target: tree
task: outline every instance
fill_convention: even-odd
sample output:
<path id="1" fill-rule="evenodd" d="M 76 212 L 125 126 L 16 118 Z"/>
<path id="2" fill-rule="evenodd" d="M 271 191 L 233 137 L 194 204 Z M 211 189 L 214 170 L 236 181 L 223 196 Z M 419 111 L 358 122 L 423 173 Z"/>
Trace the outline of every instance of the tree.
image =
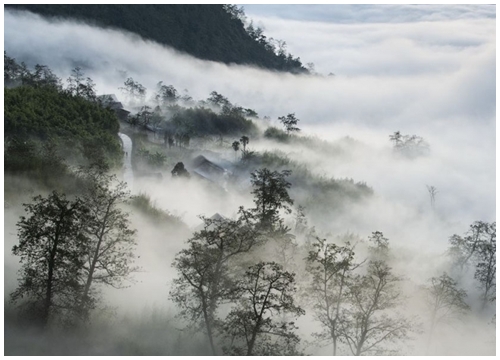
<path id="1" fill-rule="evenodd" d="M 299 205 L 296 210 L 295 221 L 295 226 L 294 230 L 296 234 L 302 234 L 306 231 L 308 227 L 308 223 L 307 218 L 305 212 L 305 207 L 301 205 Z"/>
<path id="2" fill-rule="evenodd" d="M 435 208 L 435 198 L 438 191 L 437 190 L 434 186 L 432 186 L 426 185 L 427 189 L 428 192 L 430 197 L 431 207 L 434 211 Z"/>
<path id="3" fill-rule="evenodd" d="M 188 240 L 188 248 L 178 253 L 172 266 L 177 270 L 179 277 L 173 281 L 173 286 L 170 292 L 170 297 L 181 309 L 180 316 L 186 319 L 191 323 L 205 329 L 213 355 L 217 355 L 214 340 L 217 321 L 217 310 L 220 304 L 231 300 L 234 296 L 235 290 L 232 272 L 236 265 L 230 262 L 240 254 L 247 252 L 258 242 L 259 238 L 254 226 L 253 219 L 250 213 L 240 208 L 237 220 L 232 220 L 220 217 L 209 218 L 201 217 L 204 223 L 204 228 L 194 233 L 192 238 Z"/>
<path id="4" fill-rule="evenodd" d="M 393 135 L 389 135 L 390 141 L 394 142 L 394 150 L 406 156 L 411 157 L 415 157 L 429 153 L 429 145 L 422 137 L 415 135 L 401 135 L 400 131 L 396 131 Z"/>
<path id="5" fill-rule="evenodd" d="M 430 286 L 426 287 L 427 299 L 427 305 L 430 311 L 430 323 L 429 336 L 427 342 L 427 352 L 428 352 L 435 328 L 438 324 L 449 322 L 466 314 L 470 309 L 469 305 L 464 301 L 467 296 L 466 291 L 457 287 L 457 283 L 445 273 L 438 278 L 434 277 L 429 280 Z"/>
<path id="6" fill-rule="evenodd" d="M 369 242 L 374 245 L 369 246 L 370 256 L 371 260 L 387 261 L 389 257 L 390 253 L 389 248 L 389 240 L 384 237 L 383 233 L 379 231 L 374 231 L 368 238 Z"/>
<path id="7" fill-rule="evenodd" d="M 44 87 L 51 88 L 59 92 L 62 88 L 61 81 L 52 71 L 48 66 L 39 64 L 35 65 L 33 72 L 30 72 L 26 65 L 22 63 L 17 69 L 17 73 L 18 73 L 23 85 L 26 85 L 38 88 Z"/>
<path id="8" fill-rule="evenodd" d="M 243 147 L 243 151 L 245 154 L 246 150 L 246 144 L 247 146 L 249 142 L 249 138 L 246 136 L 242 136 L 240 139 L 240 141 Z"/>
<path id="9" fill-rule="evenodd" d="M 129 100 L 137 101 L 144 101 L 146 94 L 146 89 L 144 86 L 137 82 L 132 79 L 134 78 L 128 77 L 124 83 L 125 86 L 119 88 L 121 91 L 129 97 Z"/>
<path id="10" fill-rule="evenodd" d="M 258 116 L 258 113 L 254 110 L 249 108 L 245 108 L 244 110 L 243 108 L 243 114 L 247 117 L 256 118 L 257 120 Z"/>
<path id="11" fill-rule="evenodd" d="M 224 108 L 224 107 L 228 108 L 232 107 L 231 103 L 230 102 L 227 98 L 220 94 L 215 91 L 210 92 L 210 97 L 206 100 L 210 103 L 218 108 Z"/>
<path id="12" fill-rule="evenodd" d="M 297 349 L 300 338 L 293 332 L 296 328 L 294 322 L 276 321 L 276 314 L 290 314 L 298 317 L 306 312 L 294 303 L 295 283 L 294 274 L 284 271 L 280 265 L 274 262 L 259 262 L 248 269 L 238 285 L 238 291 L 240 300 L 238 304 L 228 315 L 223 324 L 224 335 L 230 340 L 230 345 L 223 347 L 224 354 L 233 355 L 275 355 L 282 355 L 287 356 L 300 354 Z"/>
<path id="13" fill-rule="evenodd" d="M 20 67 L 15 60 L 15 59 L 8 56 L 5 50 L 4 51 L 4 83 L 7 84 L 16 81 L 20 78 Z"/>
<path id="14" fill-rule="evenodd" d="M 104 168 L 94 167 L 80 169 L 79 175 L 85 185 L 83 199 L 89 211 L 89 217 L 85 227 L 85 231 L 87 242 L 87 250 L 82 257 L 85 262 L 82 266 L 84 278 L 84 287 L 78 305 L 78 314 L 84 321 L 88 316 L 89 311 L 93 308 L 95 300 L 91 295 L 94 289 L 93 285 L 102 284 L 116 288 L 121 288 L 123 283 L 136 268 L 131 267 L 135 257 L 134 252 L 136 245 L 134 238 L 135 230 L 130 229 L 130 222 L 127 214 L 119 207 L 129 199 L 129 193 L 124 182 L 118 182 L 115 175 L 107 175 Z"/>
<path id="15" fill-rule="evenodd" d="M 137 123 L 144 127 L 147 127 L 150 123 L 153 117 L 153 114 L 150 107 L 146 105 L 141 107 L 140 112 L 136 115 L 137 117 Z"/>
<path id="16" fill-rule="evenodd" d="M 72 70 L 71 76 L 67 80 L 68 83 L 67 92 L 74 96 L 80 96 L 90 101 L 95 101 L 97 98 L 95 90 L 95 85 L 92 80 L 88 77 L 84 80 L 84 73 L 80 67 L 77 67 Z"/>
<path id="17" fill-rule="evenodd" d="M 47 197 L 37 196 L 33 198 L 33 203 L 24 205 L 29 217 L 22 216 L 17 224 L 18 230 L 19 244 L 13 247 L 13 254 L 21 257 L 20 282 L 18 288 L 11 295 L 12 301 L 17 302 L 26 297 L 31 310 L 42 326 L 46 327 L 49 323 L 50 319 L 59 315 L 70 315 L 74 314 L 76 302 L 82 290 L 81 282 L 83 261 L 82 256 L 88 249 L 84 228 L 87 224 L 88 214 L 88 209 L 81 199 L 68 200 L 65 195 L 54 191 Z"/>
<path id="18" fill-rule="evenodd" d="M 252 209 L 259 221 L 263 229 L 268 230 L 273 230 L 279 221 L 279 210 L 282 209 L 289 214 L 291 211 L 290 205 L 294 204 L 288 193 L 288 189 L 292 186 L 285 178 L 291 174 L 291 170 L 284 170 L 280 172 L 272 171 L 266 168 L 262 168 L 251 173 L 251 181 L 253 188 L 254 201 L 256 208 Z"/>
<path id="19" fill-rule="evenodd" d="M 185 169 L 184 165 L 182 162 L 178 162 L 174 167 L 172 171 L 171 170 L 172 177 L 182 177 L 189 178 L 190 176 L 189 172 Z"/>
<path id="20" fill-rule="evenodd" d="M 238 7 L 237 5 L 225 4 L 224 6 L 223 4 L 223 9 L 230 15 L 232 19 L 244 21 L 245 17 L 243 6 Z"/>
<path id="21" fill-rule="evenodd" d="M 301 130 L 296 126 L 299 120 L 299 119 L 296 118 L 294 113 L 291 113 L 286 116 L 282 116 L 277 119 L 283 124 L 288 135 L 292 132 L 297 132 Z"/>
<path id="22" fill-rule="evenodd" d="M 235 158 L 236 160 L 236 156 L 238 149 L 239 151 L 240 142 L 236 141 L 235 141 L 232 143 L 232 147 L 235 152 Z"/>
<path id="23" fill-rule="evenodd" d="M 391 268 L 383 261 L 375 260 L 368 263 L 367 275 L 356 275 L 349 287 L 349 301 L 351 305 L 347 313 L 348 319 L 342 326 L 342 336 L 353 355 L 369 355 L 394 354 L 398 351 L 382 347 L 386 343 L 394 342 L 407 338 L 414 325 L 412 321 L 401 315 L 389 312 L 401 304 L 402 299 L 398 284 L 402 279 L 392 274 Z"/>
<path id="24" fill-rule="evenodd" d="M 464 237 L 453 235 L 449 241 L 451 245 L 449 252 L 453 259 L 456 266 L 462 271 L 470 265 L 475 267 L 474 277 L 478 282 L 482 292 L 483 308 L 487 303 L 493 299 L 496 289 L 496 222 L 488 223 L 480 221 L 476 221 L 471 225 L 469 230 Z"/>
<path id="25" fill-rule="evenodd" d="M 354 247 L 348 243 L 344 246 L 339 246 L 331 243 L 327 243 L 325 239 L 321 239 L 317 236 L 313 245 L 313 249 L 308 253 L 306 270 L 310 274 L 311 280 L 310 284 L 307 289 L 307 296 L 312 302 L 313 307 L 316 320 L 322 324 L 323 332 L 314 334 L 319 341 L 326 341 L 333 344 L 333 355 L 337 356 L 337 347 L 342 338 L 342 330 L 347 325 L 346 310 L 348 301 L 348 288 L 353 271 L 361 265 L 354 262 Z"/>
<path id="26" fill-rule="evenodd" d="M 164 86 L 163 81 L 161 81 L 157 83 L 157 91 L 155 97 L 155 99 L 159 105 L 170 105 L 175 104 L 180 97 L 177 90 L 176 90 L 174 86 L 170 85 L 165 85 Z"/>

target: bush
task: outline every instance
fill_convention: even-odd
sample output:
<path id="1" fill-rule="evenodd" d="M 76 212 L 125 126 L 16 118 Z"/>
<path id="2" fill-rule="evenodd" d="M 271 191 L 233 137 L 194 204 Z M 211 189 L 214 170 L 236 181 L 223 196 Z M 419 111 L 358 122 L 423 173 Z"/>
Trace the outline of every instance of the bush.
<path id="1" fill-rule="evenodd" d="M 162 222 L 171 225 L 185 227 L 185 225 L 180 217 L 173 215 L 167 211 L 159 209 L 151 200 L 150 196 L 144 193 L 139 194 L 131 197 L 130 205 L 147 217 L 156 222 Z"/>
<path id="2" fill-rule="evenodd" d="M 269 127 L 264 133 L 264 137 L 270 139 L 276 140 L 280 142 L 287 143 L 290 141 L 290 137 L 286 134 L 286 132 L 275 127 Z"/>

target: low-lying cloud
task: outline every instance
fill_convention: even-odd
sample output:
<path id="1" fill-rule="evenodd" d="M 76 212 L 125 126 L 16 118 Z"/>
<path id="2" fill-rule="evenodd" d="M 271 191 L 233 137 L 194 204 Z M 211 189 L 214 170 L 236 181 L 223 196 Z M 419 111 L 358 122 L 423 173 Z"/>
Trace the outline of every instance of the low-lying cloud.
<path id="1" fill-rule="evenodd" d="M 79 66 L 95 81 L 99 93 L 115 93 L 120 97 L 119 89 L 128 75 L 144 85 L 151 97 L 158 81 L 173 85 L 180 93 L 186 88 L 195 100 L 206 99 L 213 90 L 225 95 L 233 103 L 256 110 L 260 116 L 270 116 L 276 126 L 278 116 L 295 113 L 304 132 L 337 144 L 345 151 L 341 155 L 295 146 L 280 145 L 250 140 L 249 149 L 254 150 L 278 149 L 293 159 L 306 164 L 313 173 L 365 182 L 374 189 L 374 196 L 369 202 L 350 206 L 337 218 L 314 219 L 334 234 L 353 232 L 365 238 L 371 231 L 380 230 L 397 246 L 421 252 L 408 260 L 406 271 L 420 281 L 429 277 L 430 269 L 422 267 L 420 259 L 430 254 L 437 256 L 446 250 L 448 237 L 455 233 L 463 234 L 474 220 L 495 221 L 495 157 L 496 69 L 495 14 L 490 7 L 465 6 L 432 8 L 428 6 L 415 8 L 390 6 L 381 8 L 340 7 L 336 23 L 310 15 L 308 21 L 259 15 L 252 16 L 257 24 L 264 24 L 267 35 L 287 41 L 289 51 L 304 62 L 314 61 L 317 71 L 325 75 L 332 71 L 336 76 L 300 76 L 263 70 L 248 66 L 228 65 L 199 60 L 171 49 L 116 30 L 96 28 L 82 23 L 47 19 L 25 12 L 4 11 L 5 49 L 8 55 L 31 66 L 37 63 L 48 65 L 63 79 L 69 76 L 72 68 Z M 211 215 L 215 211 L 231 217 L 238 205 L 252 205 L 249 194 L 239 194 L 224 199 L 205 191 L 197 183 L 164 185 L 135 181 L 136 191 L 148 191 L 158 206 L 182 215 L 189 226 L 196 226 L 198 214 Z M 430 145 L 430 155 L 410 160 L 392 152 L 389 135 L 396 131 L 422 136 Z M 151 242 L 163 250 L 147 255 L 147 246 L 141 245 L 144 256 L 157 266 L 153 278 L 145 275 L 144 279 L 161 279 L 181 243 L 160 244 L 160 234 L 152 230 L 147 235 Z M 435 211 L 431 210 L 426 184 L 438 188 Z M 142 284 L 139 291 L 127 290 L 138 303 L 151 284 Z M 351 146 L 341 140 L 347 136 L 356 140 Z M 228 148 L 227 158 L 232 161 L 235 152 Z M 160 296 L 166 296 L 168 288 L 163 286 Z M 432 269 L 442 266 L 428 261 Z"/>

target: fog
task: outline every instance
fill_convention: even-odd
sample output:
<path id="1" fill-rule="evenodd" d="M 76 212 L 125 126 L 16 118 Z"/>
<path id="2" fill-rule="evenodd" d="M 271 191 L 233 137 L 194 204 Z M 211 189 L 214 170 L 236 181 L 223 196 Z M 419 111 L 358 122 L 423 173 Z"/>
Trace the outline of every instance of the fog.
<path id="1" fill-rule="evenodd" d="M 121 101 L 126 101 L 118 89 L 129 76 L 148 88 L 148 98 L 152 96 L 158 81 L 171 84 L 182 93 L 185 88 L 195 100 L 206 99 L 214 89 L 235 104 L 256 110 L 260 117 L 270 116 L 272 125 L 279 127 L 277 116 L 296 113 L 302 135 L 327 141 L 340 151 L 331 153 L 299 144 L 286 145 L 265 140 L 249 142 L 248 149 L 258 151 L 278 151 L 305 165 L 313 174 L 364 182 L 373 189 L 374 195 L 365 201 L 345 206 L 342 211 L 308 219 L 320 233 L 337 235 L 352 233 L 365 240 L 374 230 L 382 231 L 400 255 L 391 265 L 415 286 L 425 283 L 430 277 L 439 275 L 447 265 L 442 255 L 447 251 L 449 237 L 454 234 L 463 235 L 475 220 L 493 222 L 496 218 L 495 122 L 496 110 L 496 62 L 495 7 L 407 7 L 365 8 L 360 12 L 351 7 L 326 8 L 337 16 L 318 16 L 324 10 L 316 9 L 298 19 L 294 10 L 277 9 L 275 17 L 250 5 L 246 15 L 265 30 L 266 36 L 286 40 L 290 53 L 300 57 L 303 63 L 314 62 L 317 75 L 291 75 L 238 65 L 228 65 L 199 60 L 128 33 L 94 27 L 81 22 L 49 21 L 31 13 L 4 11 L 4 47 L 8 55 L 31 66 L 37 63 L 47 65 L 61 78 L 66 79 L 74 66 L 79 66 L 93 79 L 100 94 L 115 93 Z M 154 226 L 138 215 L 133 215 L 133 224 L 138 230 L 138 263 L 143 269 L 128 289 L 105 291 L 106 300 L 122 313 L 139 315 L 148 307 L 170 308 L 168 300 L 169 285 L 175 274 L 169 265 L 191 231 L 177 232 Z M 178 183 L 166 179 L 160 182 L 134 178 L 132 192 L 149 194 L 157 206 L 178 215 L 192 229 L 201 223 L 197 216 L 218 213 L 234 217 L 239 205 L 252 206 L 251 190 L 226 193 L 213 191 L 200 182 Z M 471 318 L 455 333 L 439 335 L 438 354 L 495 354 L 494 330 L 484 325 L 492 316 L 492 308 L 484 318 Z M 8 256 L 15 242 L 15 222 L 22 212 L 18 209 L 5 209 L 5 296 L 15 288 L 17 259 Z M 430 155 L 409 159 L 394 152 L 388 136 L 395 132 L 421 136 L 430 144 Z M 421 355 L 424 341 L 418 337 L 407 353 Z M 426 185 L 437 187 L 436 206 L 432 209 Z M 313 349 L 314 355 L 329 355 L 328 350 Z M 235 158 L 231 148 L 224 155 L 230 162 Z M 473 303 L 477 291 L 471 286 L 469 295 Z M 457 346 L 464 339 L 468 340 L 467 346 Z M 409 311 L 417 313 L 418 303 Z"/>

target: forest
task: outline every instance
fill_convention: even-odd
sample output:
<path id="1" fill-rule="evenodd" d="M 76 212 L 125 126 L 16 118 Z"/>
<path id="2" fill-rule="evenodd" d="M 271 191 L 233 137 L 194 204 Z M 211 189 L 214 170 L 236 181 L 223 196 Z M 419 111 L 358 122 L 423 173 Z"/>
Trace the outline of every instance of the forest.
<path id="1" fill-rule="evenodd" d="M 5 8 L 21 9 L 47 16 L 58 18 L 73 18 L 86 21 L 102 26 L 122 29 L 162 44 L 168 45 L 201 59 L 230 63 L 254 65 L 264 68 L 295 73 L 301 73 L 309 71 L 301 64 L 300 58 L 296 58 L 287 52 L 283 41 L 267 37 L 263 34 L 263 30 L 250 23 L 245 25 L 245 14 L 243 8 L 236 5 L 203 5 L 193 6 L 180 4 L 167 6 L 154 4 L 144 5 L 73 5 L 53 4 L 49 5 L 27 4 L 6 4 Z M 143 25 L 148 22 L 148 26 Z"/>
<path id="2" fill-rule="evenodd" d="M 387 132 L 378 148 L 359 132 L 326 140 L 311 131 L 298 103 L 272 98 L 273 115 L 254 101 L 242 102 L 237 88 L 196 86 L 186 89 L 153 70 L 151 78 L 132 71 L 98 71 L 96 67 L 70 61 L 71 68 L 27 63 L 6 49 L 4 56 L 4 204 L 5 240 L 4 355 L 87 356 L 91 355 L 219 356 L 282 356 L 493 355 L 495 351 L 496 291 L 496 216 L 465 221 L 456 213 L 446 214 L 446 188 L 442 183 L 430 182 L 418 173 L 438 167 L 447 139 L 395 128 Z M 163 6 L 15 5 L 45 15 L 91 18 L 101 26 L 118 27 L 209 60 L 252 65 L 299 74 L 278 74 L 277 88 L 286 93 L 284 82 L 293 77 L 319 85 L 330 79 L 307 73 L 298 59 L 291 68 L 258 54 L 275 54 L 264 38 L 261 50 L 242 44 L 248 53 L 217 52 L 231 42 L 216 31 L 236 35 L 257 30 L 244 27 L 244 10 L 234 5 Z M 383 192 L 394 183 L 411 177 L 397 196 L 420 197 L 410 207 L 394 201 Z M 198 33 L 210 16 L 209 26 L 232 26 L 241 30 L 211 29 L 203 36 L 215 36 L 222 45 L 211 45 L 208 53 L 190 39 L 213 44 Z M 162 27 L 139 28 L 143 17 Z M 200 18 L 200 29 L 186 25 Z M 170 38 L 157 38 L 166 33 L 175 34 Z M 344 171 L 352 165 L 357 171 Z"/>

